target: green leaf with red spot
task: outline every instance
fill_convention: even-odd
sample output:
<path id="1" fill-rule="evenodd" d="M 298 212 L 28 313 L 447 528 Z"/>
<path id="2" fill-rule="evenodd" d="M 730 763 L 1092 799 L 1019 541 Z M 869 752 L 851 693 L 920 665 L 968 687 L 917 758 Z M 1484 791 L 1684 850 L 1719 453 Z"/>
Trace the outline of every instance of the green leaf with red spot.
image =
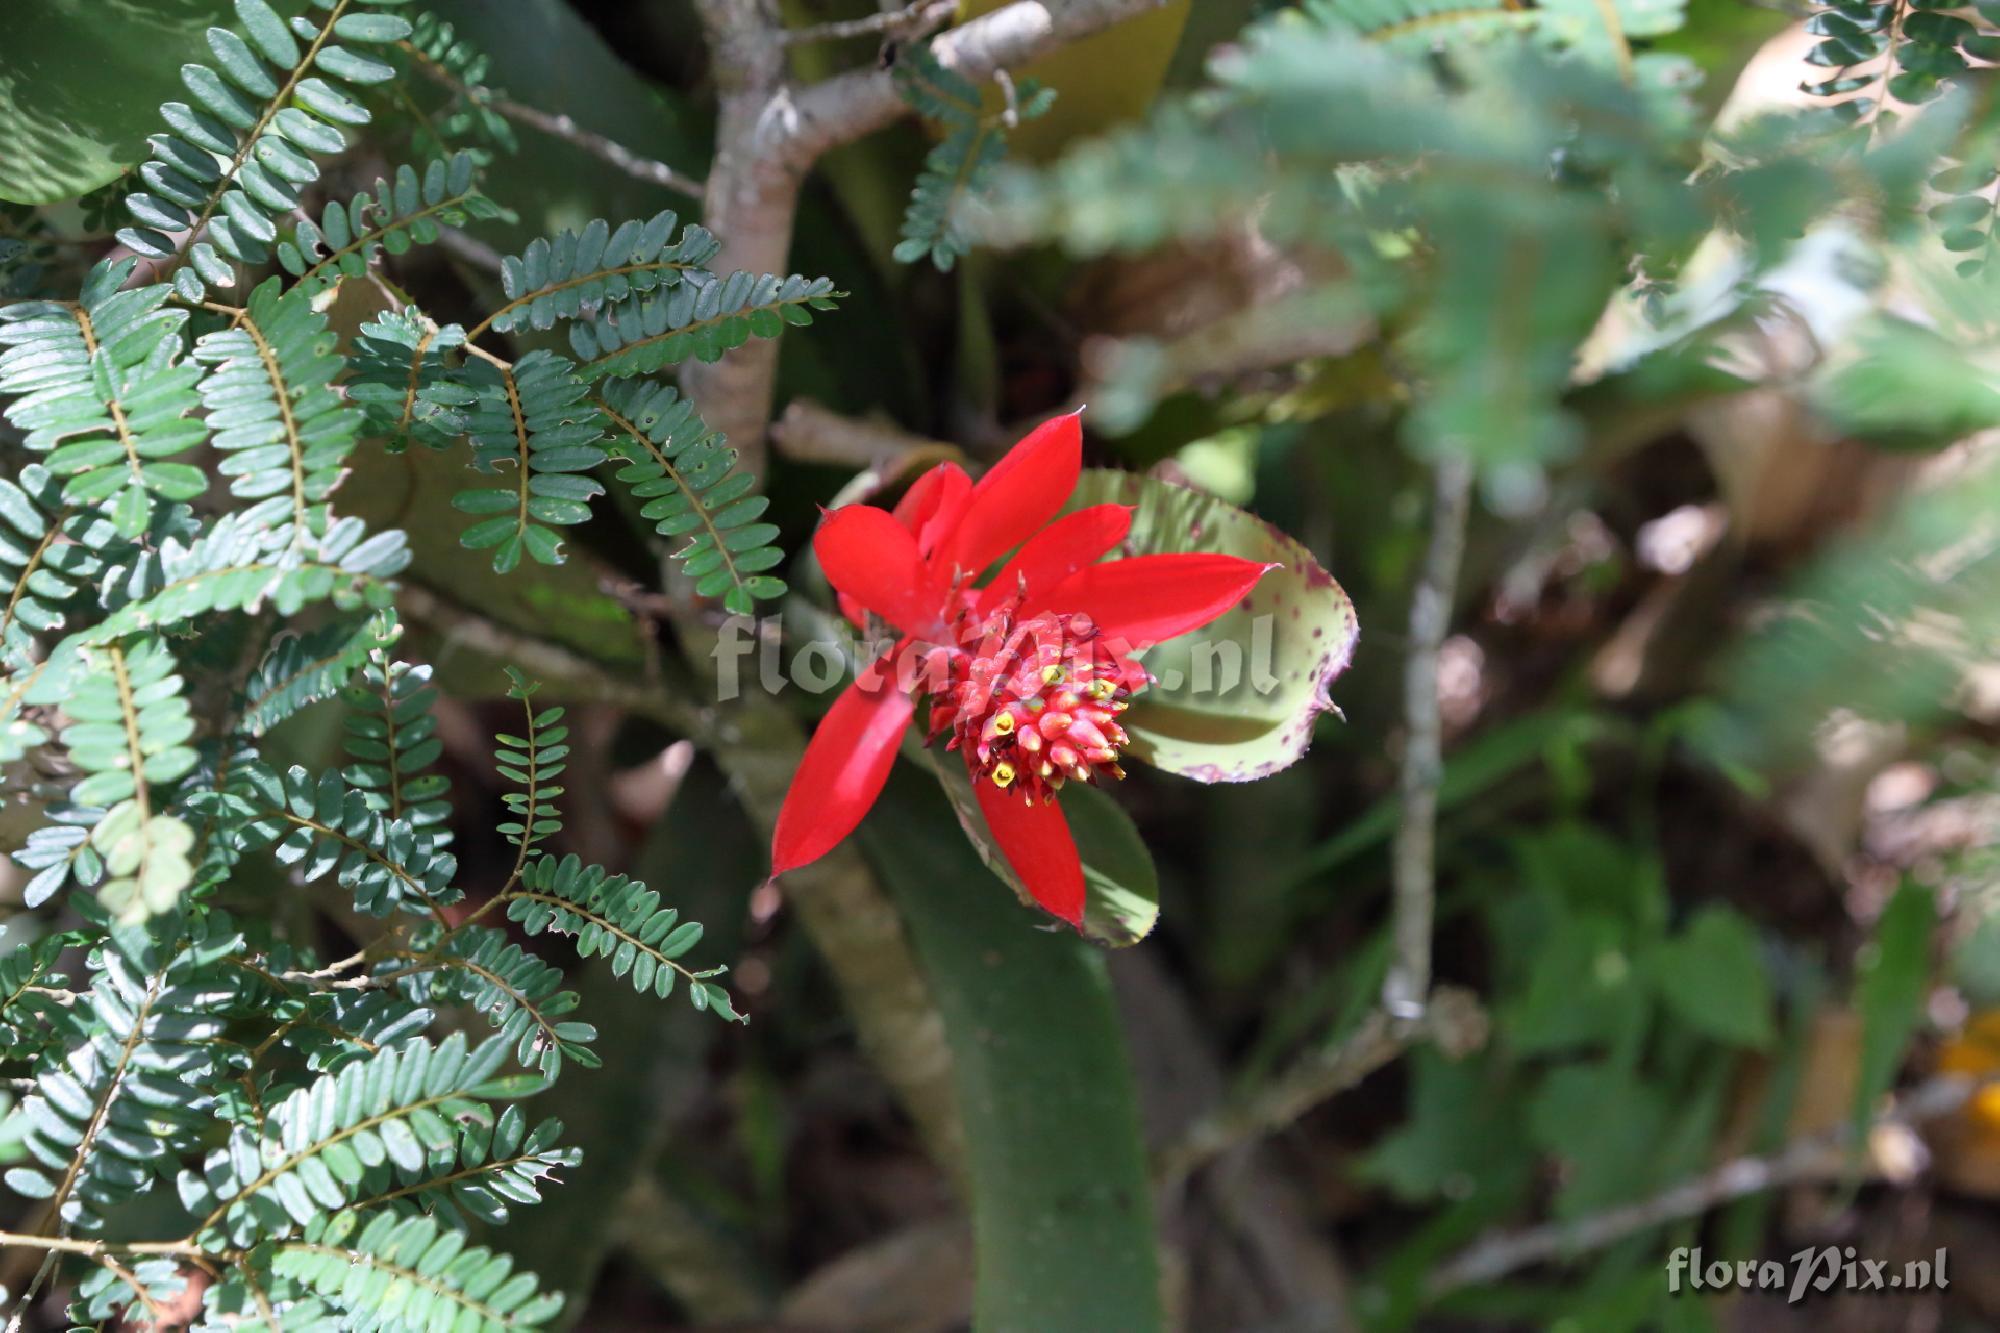
<path id="1" fill-rule="evenodd" d="M 1086 886 L 1083 933 L 1094 941 L 1118 948 L 1134 944 L 1149 934 L 1158 917 L 1158 879 L 1150 854 L 1129 816 L 1108 792 L 1088 784 L 1070 783 L 1058 798 L 1082 863 Z M 988 868 L 1031 910 L 1041 910 L 997 847 L 975 800 L 970 778 L 958 755 L 925 750 L 968 840 Z"/>
<path id="2" fill-rule="evenodd" d="M 1330 685 L 1350 660 L 1359 631 L 1353 606 L 1338 584 L 1301 544 L 1260 519 L 1207 493 L 1126 472 L 1085 470 L 1069 508 L 1109 503 L 1135 506 L 1131 534 L 1109 558 L 1173 552 L 1215 552 L 1275 564 L 1244 603 L 1203 628 L 1152 648 L 1142 658 L 1157 682 L 1135 698 L 1123 724 L 1132 737 L 1131 755 L 1142 762 L 1204 782 L 1252 781 L 1287 767 L 1306 752 L 1318 714 L 1331 710 Z"/>

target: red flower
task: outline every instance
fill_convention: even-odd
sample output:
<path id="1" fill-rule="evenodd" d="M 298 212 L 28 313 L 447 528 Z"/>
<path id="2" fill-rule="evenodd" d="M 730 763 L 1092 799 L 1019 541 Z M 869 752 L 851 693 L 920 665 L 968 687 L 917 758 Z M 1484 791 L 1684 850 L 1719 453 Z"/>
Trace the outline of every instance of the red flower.
<path id="1" fill-rule="evenodd" d="M 1118 504 L 1089 507 L 1052 522 L 1075 488 L 1080 474 L 1080 418 L 1068 414 L 1036 428 L 975 484 L 956 464 L 943 463 L 915 482 L 893 512 L 856 505 L 832 512 L 814 538 L 815 554 L 851 620 L 873 612 L 903 636 L 841 695 L 814 734 L 777 820 L 772 855 L 774 875 L 809 863 L 833 848 L 858 824 L 881 792 L 921 692 L 931 696 L 930 736 L 964 752 L 981 808 L 1001 851 L 1039 904 L 1075 927 L 1082 919 L 1086 888 L 1074 842 L 1053 794 L 1067 781 L 1124 776 L 1116 760 L 1127 738 L 1117 719 L 1130 695 L 1150 679 L 1131 653 L 1207 624 L 1245 597 L 1269 565 L 1219 554 L 1161 554 L 1097 563 L 1128 534 L 1132 511 Z M 1018 546 L 1014 557 L 983 587 L 971 583 L 1001 555 Z"/>

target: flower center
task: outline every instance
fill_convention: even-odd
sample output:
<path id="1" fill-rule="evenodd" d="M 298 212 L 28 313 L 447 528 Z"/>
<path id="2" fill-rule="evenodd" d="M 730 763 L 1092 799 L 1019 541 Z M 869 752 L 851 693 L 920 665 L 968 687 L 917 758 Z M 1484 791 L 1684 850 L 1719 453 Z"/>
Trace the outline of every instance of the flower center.
<path id="1" fill-rule="evenodd" d="M 1121 780 L 1125 774 L 1117 761 L 1129 738 L 1118 720 L 1131 694 L 1148 682 L 1144 668 L 1113 650 L 1087 614 L 1046 613 L 1018 621 L 1012 609 L 1001 609 L 978 622 L 962 621 L 949 682 L 934 698 L 930 719 L 931 740 L 950 732 L 947 748 L 962 751 L 974 781 L 1019 793 L 1029 803 L 1050 801 L 1067 780 L 1094 782 L 1101 773 Z"/>

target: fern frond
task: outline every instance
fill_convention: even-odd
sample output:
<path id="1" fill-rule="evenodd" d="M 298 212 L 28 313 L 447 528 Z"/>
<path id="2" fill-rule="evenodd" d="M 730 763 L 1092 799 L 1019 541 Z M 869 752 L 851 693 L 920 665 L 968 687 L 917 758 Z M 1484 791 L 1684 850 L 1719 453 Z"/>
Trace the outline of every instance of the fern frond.
<path id="1" fill-rule="evenodd" d="M 0 955 L 0 1059 L 12 1064 L 37 1061 L 58 1042 L 80 1042 L 88 1035 L 71 1016 L 63 997 L 70 979 L 57 968 L 64 949 L 82 941 L 78 933 L 48 935 Z"/>
<path id="2" fill-rule="evenodd" d="M 145 942 L 130 948 L 108 941 L 93 952 L 89 963 L 96 975 L 90 994 L 91 1036 L 40 1077 L 20 1110 L 29 1129 L 22 1142 L 30 1162 L 7 1170 L 4 1181 L 19 1194 L 49 1200 L 64 1229 L 91 1233 L 101 1228 L 106 1208 L 151 1189 L 161 1163 L 196 1146 L 213 1122 L 206 1113 L 212 1098 L 202 1089 L 222 1079 L 231 1048 L 216 1043 L 226 1023 L 215 1011 L 230 999 L 230 978 L 214 965 L 244 944 L 239 934 L 205 924 L 188 945 L 168 948 Z"/>
<path id="3" fill-rule="evenodd" d="M 356 671 L 397 638 L 399 631 L 390 612 L 376 612 L 356 618 L 335 621 L 305 634 L 282 638 L 273 645 L 244 688 L 238 726 L 246 735 L 261 736 L 272 726 L 341 691 Z"/>
<path id="4" fill-rule="evenodd" d="M 200 404 L 194 391 L 201 369 L 179 359 L 181 331 L 187 312 L 163 307 L 170 290 L 158 284 L 121 290 L 136 261 L 93 267 L 77 303 L 28 302 L 0 308 L 0 395 L 16 396 L 5 413 L 52 474 L 64 478 L 63 499 L 70 504 L 107 506 L 120 534 L 133 538 L 145 530 L 156 496 L 176 501 L 193 497 L 207 487 L 200 468 L 171 460 L 202 442 L 208 427 L 188 414 Z"/>
<path id="5" fill-rule="evenodd" d="M 464 1004 L 482 1013 L 497 1030 L 503 1043 L 512 1047 L 517 1062 L 553 1080 L 567 1058 L 583 1068 L 598 1068 L 602 1061 L 587 1045 L 597 1037 L 594 1026 L 565 1018 L 578 1007 L 576 993 L 562 989 L 562 972 L 508 940 L 502 931 L 476 926 L 461 926 L 446 937 L 439 952 L 424 958 L 397 978 L 405 993 L 418 1003 L 430 1005 Z"/>
<path id="6" fill-rule="evenodd" d="M 342 692 L 349 711 L 344 723 L 344 750 L 352 761 L 340 774 L 349 785 L 364 793 L 372 806 L 392 820 L 406 820 L 417 832 L 429 834 L 435 847 L 449 845 L 449 780 L 442 774 L 426 772 L 444 750 L 431 709 L 437 698 L 430 667 L 392 660 L 384 647 L 373 652 L 360 680 Z"/>
<path id="7" fill-rule="evenodd" d="M 88 593 L 90 581 L 105 568 L 100 551 L 117 539 L 112 524 L 93 514 L 81 514 L 62 502 L 58 480 L 41 464 L 29 464 L 11 480 L 0 478 L 0 591 L 5 597 L 4 609 L 0 609 L 0 666 L 19 670 L 31 661 L 34 636 L 60 631 L 79 597 Z"/>
<path id="8" fill-rule="evenodd" d="M 302 882 L 311 882 L 333 873 L 340 884 L 354 892 L 357 909 L 370 915 L 385 915 L 398 908 L 432 912 L 461 895 L 452 886 L 457 860 L 404 819 L 390 819 L 374 808 L 369 793 L 348 786 L 331 769 L 317 776 L 296 764 L 282 774 L 260 761 L 243 764 L 233 776 L 225 803 L 236 837 L 244 851 L 273 846 L 279 862 L 294 866 Z"/>
<path id="9" fill-rule="evenodd" d="M 368 9 L 402 0 L 330 0 L 319 23 L 301 17 L 287 24 L 265 0 L 236 0 L 244 36 L 220 27 L 207 30 L 217 67 L 183 65 L 182 76 L 194 103 L 168 103 L 160 109 L 172 133 L 152 136 L 153 160 L 140 168 L 147 189 L 129 194 L 126 206 L 138 225 L 120 229 L 118 239 L 140 255 L 165 262 L 162 275 L 186 301 L 200 302 L 209 286 L 231 287 L 236 279 L 230 261 L 261 263 L 278 235 L 277 220 L 299 205 L 301 187 L 319 176 L 311 156 L 339 153 L 347 144 L 342 127 L 366 124 L 370 114 L 348 91 L 394 79 L 395 67 L 356 48 L 399 41 L 412 31 L 408 20 Z"/>
<path id="10" fill-rule="evenodd" d="M 276 246 L 277 261 L 296 278 L 294 288 L 311 296 L 347 278 L 362 275 L 378 251 L 401 255 L 413 244 L 434 244 L 443 226 L 500 216 L 505 210 L 474 188 L 476 165 L 470 153 L 461 152 L 448 159 L 431 160 L 420 179 L 415 169 L 407 164 L 397 167 L 393 181 L 378 179 L 373 193 L 361 192 L 344 202 L 334 200 L 325 205 L 319 223 L 302 219 Z"/>
<path id="11" fill-rule="evenodd" d="M 250 610 L 268 602 L 280 615 L 290 616 L 309 603 L 326 600 L 343 610 L 365 601 L 387 601 L 387 580 L 407 566 L 410 557 L 404 533 L 389 530 L 369 537 L 359 519 L 341 518 L 330 524 L 310 556 L 299 554 L 291 525 L 272 522 L 273 510 L 268 503 L 215 520 L 201 536 L 186 544 L 170 539 L 116 573 L 117 609 L 96 625 L 77 632 L 66 644 L 106 643 L 148 627 L 169 627 L 211 612 Z"/>
<path id="12" fill-rule="evenodd" d="M 781 277 L 739 271 L 712 281 L 697 281 L 690 275 L 666 292 L 627 302 L 593 320 L 572 325 L 569 337 L 584 379 L 648 374 L 692 356 L 709 363 L 753 337 L 777 337 L 786 325 L 810 325 L 815 311 L 832 310 L 840 296 L 829 278 Z"/>
<path id="13" fill-rule="evenodd" d="M 2000 176 L 2000 168 L 1989 162 L 1968 157 L 1963 163 L 1945 168 L 1931 177 L 1930 187 L 1945 197 L 1927 210 L 1928 218 L 1940 228 L 1939 242 L 1946 250 L 1964 256 L 1954 265 L 1959 276 L 1974 277 L 1986 269 L 1993 261 L 2000 239 L 2000 202 L 1992 188 Z"/>
<path id="14" fill-rule="evenodd" d="M 171 652 L 152 635 L 129 640 L 83 647 L 71 658 L 73 670 L 43 677 L 27 695 L 30 702 L 60 704 L 68 720 L 61 735 L 71 760 L 85 775 L 70 791 L 76 805 L 105 809 L 90 829 L 89 840 L 109 876 L 98 896 L 122 920 L 133 921 L 170 909 L 192 878 L 193 833 L 175 814 L 155 812 L 149 788 L 184 777 L 200 758 L 189 743 L 195 726 Z"/>
<path id="15" fill-rule="evenodd" d="M 171 910 L 194 877 L 193 851 L 196 839 L 189 826 L 173 814 L 150 814 L 145 803 L 135 798 L 112 807 L 91 829 L 90 843 L 102 860 L 106 877 L 98 892 L 99 901 L 123 923 L 134 923 Z"/>
<path id="16" fill-rule="evenodd" d="M 524 551 L 540 564 L 561 564 L 564 558 L 555 527 L 578 524 L 589 518 L 588 500 L 603 492 L 603 485 L 586 473 L 607 457 L 602 446 L 604 419 L 586 400 L 587 390 L 565 358 L 537 349 L 509 368 L 474 359 L 461 371 L 461 380 L 479 395 L 466 420 L 477 472 L 508 475 L 507 486 L 470 488 L 454 495 L 452 505 L 462 513 L 487 516 L 461 533 L 461 544 L 470 549 L 492 549 L 494 570 L 505 574 L 517 566 Z"/>
<path id="17" fill-rule="evenodd" d="M 760 520 L 769 505 L 767 497 L 751 493 L 756 480 L 747 473 L 732 471 L 737 455 L 695 415 L 693 404 L 669 386 L 634 380 L 611 383 L 595 400 L 615 431 L 611 453 L 625 462 L 615 476 L 645 502 L 640 512 L 662 536 L 687 539 L 672 555 L 683 564 L 701 596 L 721 596 L 728 611 L 752 615 L 757 601 L 782 597 L 787 587 L 781 578 L 764 572 L 781 564 L 784 554 L 773 545 L 780 529 Z"/>
<path id="18" fill-rule="evenodd" d="M 334 338 L 325 319 L 300 290 L 283 291 L 276 276 L 257 286 L 234 326 L 198 338 L 192 356 L 212 368 L 199 387 L 217 450 L 224 455 L 217 470 L 232 478 L 231 493 L 251 500 L 285 495 L 294 542 L 304 542 L 325 523 L 325 500 L 339 482 L 363 419 L 331 388 L 345 364 L 332 350 Z"/>
<path id="19" fill-rule="evenodd" d="M 511 123 L 492 106 L 493 99 L 502 91 L 489 83 L 490 57 L 458 34 L 452 24 L 425 10 L 411 15 L 415 30 L 399 45 L 413 64 L 427 65 L 464 90 L 462 98 L 458 98 L 439 115 L 418 118 L 419 144 L 429 142 L 441 152 L 462 136 L 471 136 L 489 146 L 511 154 L 519 147 Z"/>
<path id="20" fill-rule="evenodd" d="M 507 256 L 502 263 L 503 292 L 510 299 L 468 335 L 489 329 L 505 332 L 528 327 L 545 331 L 561 319 L 573 319 L 683 281 L 684 274 L 713 279 L 704 266 L 720 249 L 719 241 L 698 224 L 689 224 L 675 243 L 668 244 L 679 218 L 669 209 L 643 222 L 629 219 L 614 231 L 604 219 L 594 219 L 579 231 L 563 230 L 550 239 L 535 239 L 520 256 Z"/>
<path id="21" fill-rule="evenodd" d="M 413 441 L 438 450 L 450 446 L 467 433 L 468 410 L 479 400 L 476 390 L 458 382 L 456 368 L 447 361 L 446 353 L 465 344 L 465 332 L 460 325 L 431 326 L 415 308 L 389 312 L 362 327 L 354 345 L 346 387 L 350 400 L 363 407 L 368 434 L 385 438 L 395 450 Z"/>
<path id="22" fill-rule="evenodd" d="M 48 673 L 48 663 L 43 662 L 24 669 L 10 677 L 0 677 L 0 763 L 12 763 L 26 755 L 31 750 L 48 742 L 48 733 L 38 722 L 21 714 L 28 695 Z"/>
<path id="23" fill-rule="evenodd" d="M 574 1166 L 583 1159 L 580 1150 L 555 1146 L 564 1126 L 558 1119 L 546 1119 L 532 1129 L 518 1105 L 508 1105 L 495 1120 L 472 1116 L 462 1118 L 456 1150 L 431 1154 L 420 1171 L 409 1172 L 392 1163 L 376 1170 L 392 1174 L 399 1183 L 370 1191 L 363 1206 L 412 1206 L 460 1231 L 474 1221 L 496 1226 L 509 1220 L 509 1204 L 539 1203 L 542 1184 L 554 1181 L 557 1169 Z"/>
<path id="24" fill-rule="evenodd" d="M 463 1233 L 440 1226 L 433 1218 L 378 1214 L 362 1226 L 355 1214 L 346 1213 L 308 1229 L 305 1239 L 278 1244 L 271 1260 L 272 1271 L 310 1289 L 358 1320 L 371 1320 L 377 1310 L 424 1311 L 421 1321 L 403 1316 L 410 1327 L 452 1330 L 456 1333 L 498 1333 L 542 1327 L 560 1311 L 563 1299 L 559 1293 L 539 1291 L 534 1273 L 514 1270 L 512 1258 L 466 1242 Z"/>
<path id="25" fill-rule="evenodd" d="M 100 883 L 105 869 L 102 857 L 90 840 L 91 829 L 102 820 L 105 810 L 62 802 L 46 808 L 42 814 L 46 822 L 29 834 L 25 844 L 12 855 L 17 864 L 35 872 L 22 888 L 22 905 L 32 909 L 49 900 L 57 892 L 72 882 L 90 888 Z"/>
<path id="26" fill-rule="evenodd" d="M 1995 38 L 1964 17 L 1905 0 L 1823 0 L 1807 20 L 1807 31 L 1818 39 L 1806 57 L 1807 63 L 1829 72 L 1807 78 L 1800 87 L 1811 95 L 1832 100 L 1829 110 L 1845 122 L 1884 121 L 1884 104 L 1890 100 L 1914 107 L 1932 100 L 1969 69 L 1968 52 L 1988 61 L 1997 55 Z"/>
<path id="27" fill-rule="evenodd" d="M 521 877 L 533 848 L 563 826 L 555 801 L 566 789 L 553 783 L 566 769 L 568 727 L 560 725 L 565 710 L 557 706 L 537 713 L 531 699 L 539 686 L 527 681 L 517 669 L 509 667 L 509 696 L 522 702 L 527 725 L 525 737 L 500 732 L 494 754 L 498 773 L 520 787 L 504 796 L 510 820 L 497 826 L 497 831 L 512 841 L 517 849 L 516 864 L 503 893 Z"/>
<path id="28" fill-rule="evenodd" d="M 532 936 L 551 931 L 574 936 L 580 957 L 607 956 L 615 976 L 629 977 L 634 988 L 663 998 L 671 994 L 677 976 L 687 978 L 691 997 L 700 993 L 702 1006 L 729 1020 L 739 1020 L 724 989 L 709 980 L 723 969 L 692 971 L 678 960 L 700 942 L 703 927 L 697 922 L 681 922 L 676 908 L 662 907 L 659 894 L 644 884 L 596 866 L 584 866 L 574 854 L 559 859 L 548 855 L 526 868 L 520 886 L 508 894 L 507 916 Z"/>
<path id="29" fill-rule="evenodd" d="M 181 1204 L 201 1220 L 196 1236 L 222 1239 L 239 1248 L 291 1234 L 360 1199 L 371 1169 L 388 1162 L 415 1175 L 439 1155 L 456 1162 L 459 1136 L 451 1121 L 463 1115 L 488 1115 L 478 1091 L 506 1062 L 506 1044 L 494 1039 L 471 1048 L 463 1033 L 455 1033 L 436 1045 L 418 1036 L 323 1075 L 270 1108 L 262 1128 L 234 1127 L 225 1146 L 207 1154 L 200 1171 L 184 1170 L 177 1179 Z"/>
<path id="30" fill-rule="evenodd" d="M 78 1282 L 70 1307 L 70 1318 L 100 1328 L 122 1315 L 135 1322 L 157 1325 L 165 1319 L 164 1307 L 185 1292 L 186 1278 L 181 1259 L 170 1257 L 125 1256 L 119 1259 L 107 1254 L 94 1257 L 97 1265 Z"/>
<path id="31" fill-rule="evenodd" d="M 147 786 L 175 780 L 194 768 L 198 755 L 188 743 L 195 727 L 172 654 L 156 639 L 148 636 L 82 650 L 87 673 L 65 690 L 60 702 L 69 722 L 62 734 L 72 761 L 87 774 L 72 790 L 72 798 L 80 803 L 107 807 L 142 794 Z"/>
<path id="32" fill-rule="evenodd" d="M 900 55 L 893 74 L 899 94 L 920 114 L 944 127 L 944 135 L 927 155 L 904 212 L 900 241 L 892 253 L 899 262 L 912 263 L 927 256 L 940 271 L 948 271 L 969 248 L 971 237 L 956 220 L 963 201 L 984 191 L 1005 152 L 1008 115 L 985 115 L 978 89 L 960 74 L 942 65 L 924 44 Z M 1018 90 L 1013 119 L 1031 119 L 1047 112 L 1055 93 L 1027 79 Z"/>
<path id="33" fill-rule="evenodd" d="M 1661 36 L 1679 29 L 1685 18 L 1685 0 L 1557 0 L 1545 5 L 1523 6 L 1503 0 L 1313 0 L 1305 6 L 1302 19 L 1330 31 L 1349 32 L 1368 41 L 1423 58 L 1457 44 L 1491 41 L 1512 34 L 1530 36 L 1553 47 L 1597 55 L 1608 52 L 1612 43 L 1623 45 L 1628 39 Z M 1279 25 L 1295 20 L 1281 15 L 1272 22 Z M 1609 19 L 1615 19 L 1616 32 L 1606 31 Z"/>
<path id="34" fill-rule="evenodd" d="M 423 1034 L 436 1019 L 433 1010 L 412 1004 L 404 997 L 390 990 L 287 990 L 262 1011 L 275 1026 L 267 1043 L 313 1074 L 336 1071 L 352 1061 L 369 1057 L 383 1048 Z M 279 1095 L 289 1095 L 291 1087 L 282 1087 Z"/>

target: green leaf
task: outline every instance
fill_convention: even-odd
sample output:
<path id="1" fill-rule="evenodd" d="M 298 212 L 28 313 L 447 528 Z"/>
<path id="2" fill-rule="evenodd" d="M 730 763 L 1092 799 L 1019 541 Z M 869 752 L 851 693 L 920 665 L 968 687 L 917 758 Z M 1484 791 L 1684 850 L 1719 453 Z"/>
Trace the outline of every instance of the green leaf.
<path id="1" fill-rule="evenodd" d="M 1087 892 L 1082 931 L 1089 938 L 1116 948 L 1134 944 L 1149 934 L 1158 916 L 1158 882 L 1151 856 L 1128 815 L 1110 794 L 1091 785 L 1073 783 L 1065 787 L 1059 799 L 1083 864 Z M 1024 907 L 1041 912 L 1022 882 L 993 844 L 992 835 L 976 802 L 969 778 L 957 756 L 926 750 L 966 838 L 985 866 L 1011 890 Z"/>
<path id="2" fill-rule="evenodd" d="M 863 846 L 901 912 L 945 1024 L 968 1144 L 977 1264 L 974 1327 L 993 1330 L 1076 1333 L 1162 1328 L 1154 1214 L 1130 1073 L 1102 957 L 1072 935 L 1039 931 L 996 894 L 963 891 L 980 873 L 978 859 L 951 828 L 945 804 L 914 774 L 898 773 L 860 834 Z"/>
<path id="3" fill-rule="evenodd" d="M 141 6 L 124 5 L 107 14 L 96 0 L 18 0 L 8 6 L 5 22 L 5 74 L 0 85 L 0 199 L 21 203 L 43 203 L 70 198 L 106 184 L 146 154 L 145 136 L 159 128 L 159 104 L 186 96 L 177 72 L 182 62 L 213 58 L 203 34 L 209 23 L 229 23 L 228 0 L 185 0 Z"/>
<path id="4" fill-rule="evenodd" d="M 1669 1122 L 1669 1105 L 1660 1090 L 1640 1080 L 1630 1070 L 1608 1063 L 1559 1066 L 1546 1075 L 1528 1107 L 1529 1132 L 1539 1146 L 1560 1156 L 1568 1169 L 1554 1208 L 1559 1217 L 1577 1217 L 1634 1196 L 1652 1184 L 1658 1169 L 1657 1145 Z"/>
<path id="5" fill-rule="evenodd" d="M 1159 682 L 1137 696 L 1125 720 L 1136 759 L 1203 782 L 1248 782 L 1286 768 L 1306 752 L 1317 716 L 1333 707 L 1327 690 L 1350 660 L 1359 628 L 1346 594 L 1304 547 L 1255 516 L 1210 495 L 1134 474 L 1086 469 L 1069 507 L 1116 503 L 1136 506 L 1131 534 L 1120 554 L 1218 552 L 1281 565 L 1265 574 L 1243 609 L 1234 609 L 1207 626 L 1150 650 L 1143 660 Z"/>
<path id="6" fill-rule="evenodd" d="M 1911 1038 L 1921 1019 L 1931 976 L 1931 938 L 1937 911 L 1930 889 L 1906 881 L 1883 911 L 1873 940 L 1865 946 L 1858 961 L 1856 1004 L 1862 1020 L 1860 1063 L 1853 1108 L 1854 1124 L 1864 1127 L 1872 1117 L 1877 1101 L 1893 1082 Z"/>
<path id="7" fill-rule="evenodd" d="M 1721 1041 L 1761 1049 L 1767 1048 L 1775 1037 L 1771 992 L 1765 965 L 1752 925 L 1731 908 L 1714 904 L 1697 913 L 1678 936 L 1660 945 L 1650 959 L 1650 975 L 1665 1004 L 1693 1028 Z"/>

